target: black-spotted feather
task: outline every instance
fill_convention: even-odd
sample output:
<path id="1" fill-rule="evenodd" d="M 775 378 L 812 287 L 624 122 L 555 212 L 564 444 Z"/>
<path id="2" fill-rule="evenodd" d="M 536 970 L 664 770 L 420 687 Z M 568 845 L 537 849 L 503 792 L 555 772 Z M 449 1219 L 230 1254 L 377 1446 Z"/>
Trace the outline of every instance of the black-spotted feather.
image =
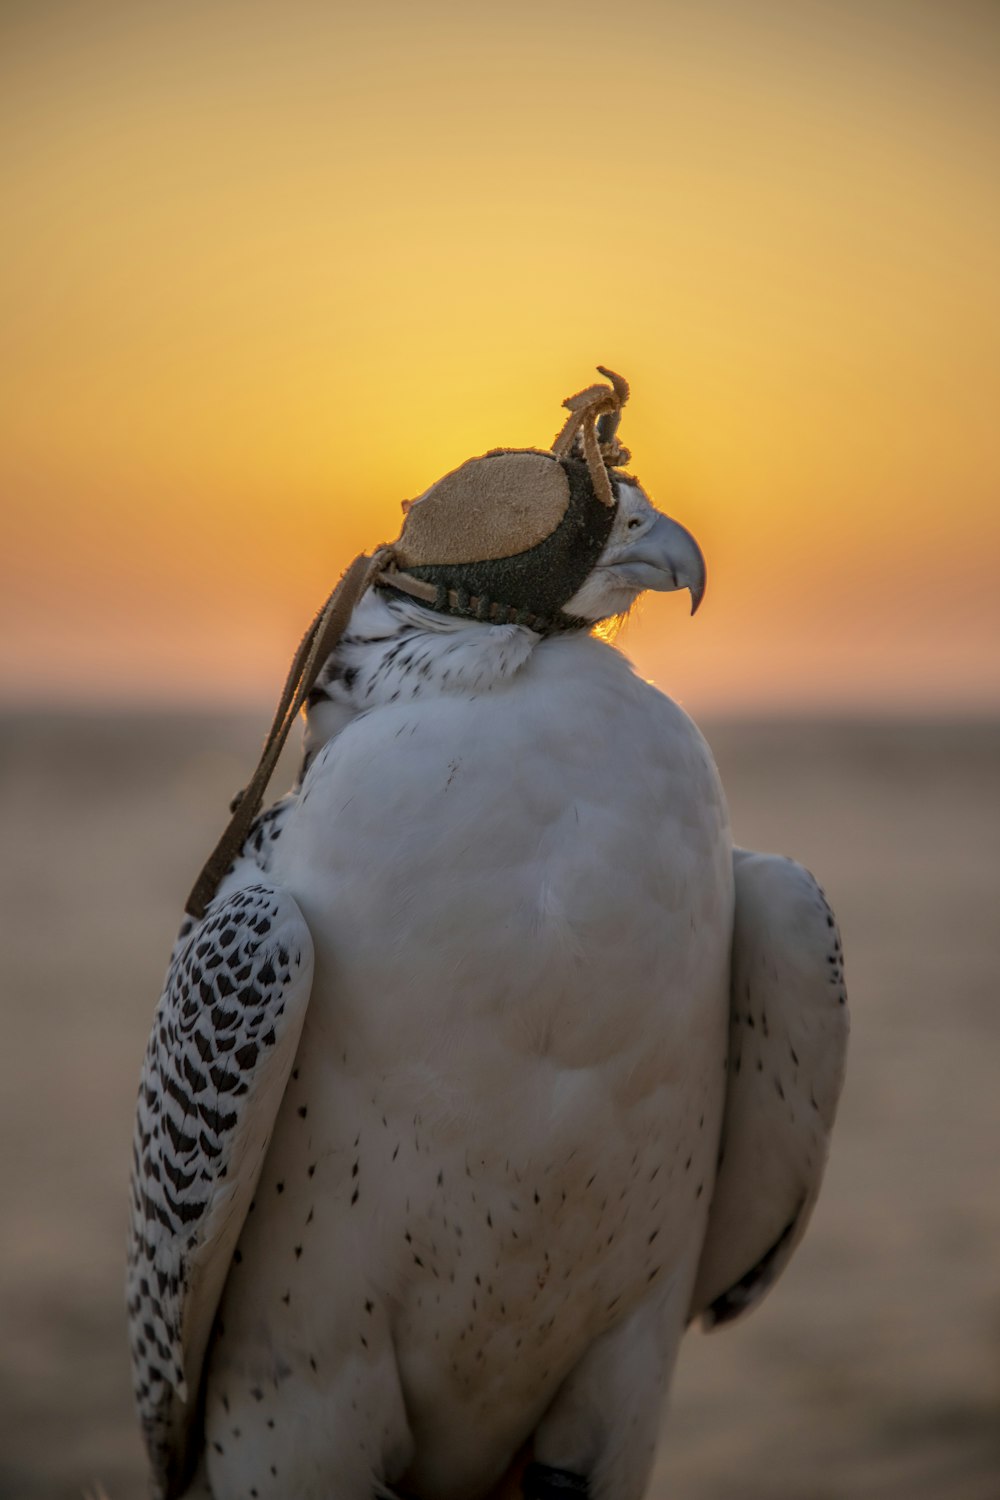
<path id="1" fill-rule="evenodd" d="M 803 1236 L 820 1189 L 845 1068 L 848 1025 L 841 942 L 834 915 L 812 874 L 792 860 L 738 849 L 734 851 L 735 901 L 727 1094 L 718 1172 L 691 1310 L 709 1328 L 726 1323 L 758 1303 L 779 1276 Z"/>
<path id="2" fill-rule="evenodd" d="M 186 922 L 177 941 L 148 1044 L 140 1083 L 134 1139 L 128 1260 L 128 1310 L 135 1393 L 158 1494 L 166 1500 L 181 1492 L 195 1458 L 197 1400 L 205 1351 L 235 1244 L 251 1201 L 296 1049 L 311 989 L 313 956 L 311 936 L 295 902 L 249 866 L 240 889 L 237 871 L 200 923 Z"/>

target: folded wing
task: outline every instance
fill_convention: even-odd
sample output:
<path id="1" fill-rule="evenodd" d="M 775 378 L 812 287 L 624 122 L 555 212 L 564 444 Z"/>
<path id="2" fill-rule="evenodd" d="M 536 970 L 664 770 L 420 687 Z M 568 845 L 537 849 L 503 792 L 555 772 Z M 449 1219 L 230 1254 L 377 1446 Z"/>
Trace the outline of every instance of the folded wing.
<path id="1" fill-rule="evenodd" d="M 709 1328 L 731 1320 L 758 1302 L 780 1274 L 803 1235 L 820 1189 L 844 1073 L 848 1027 L 841 944 L 835 919 L 817 883 L 805 868 L 787 859 L 737 850 L 734 855 L 735 901 L 727 1096 L 718 1174 L 690 1314 Z"/>
<path id="2" fill-rule="evenodd" d="M 237 1239 L 252 1199 L 297 1047 L 311 989 L 313 958 L 311 935 L 295 902 L 248 861 L 241 861 L 202 920 L 182 927 L 153 1024 L 140 1082 L 133 1150 L 127 1286 L 134 1387 L 157 1492 L 165 1500 L 181 1492 L 196 1456 L 198 1397 L 205 1352 Z"/>

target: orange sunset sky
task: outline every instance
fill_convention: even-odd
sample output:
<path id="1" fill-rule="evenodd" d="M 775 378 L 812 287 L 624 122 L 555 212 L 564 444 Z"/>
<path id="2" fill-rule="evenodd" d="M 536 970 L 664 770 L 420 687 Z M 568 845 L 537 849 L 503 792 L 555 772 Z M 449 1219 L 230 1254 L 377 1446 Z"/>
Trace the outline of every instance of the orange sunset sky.
<path id="1" fill-rule="evenodd" d="M 652 496 L 698 535 L 709 562 L 709 594 L 695 621 L 677 596 L 651 597 L 621 640 L 642 671 L 696 711 L 968 712 L 1000 708 L 1000 7 L 991 0 L 629 0 L 618 3 L 322 3 L 318 1 L 5 0 L 0 10 L 2 234 L 0 416 L 0 699 L 9 703 L 270 703 L 303 627 L 352 555 L 398 533 L 400 503 L 465 458 L 495 445 L 547 445 L 560 424 L 559 402 L 607 363 L 629 376 L 634 392 L 621 433 Z"/>

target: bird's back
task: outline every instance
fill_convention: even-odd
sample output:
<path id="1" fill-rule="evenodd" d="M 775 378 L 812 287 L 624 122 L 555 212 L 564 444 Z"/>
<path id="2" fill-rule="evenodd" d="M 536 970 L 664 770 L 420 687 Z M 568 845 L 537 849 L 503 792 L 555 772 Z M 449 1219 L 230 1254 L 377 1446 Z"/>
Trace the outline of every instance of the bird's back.
<path id="1" fill-rule="evenodd" d="M 732 897 L 729 834 L 721 791 L 703 740 L 678 708 L 639 680 L 617 653 L 587 636 L 543 641 L 512 681 L 481 693 L 430 691 L 365 712 L 317 754 L 275 849 L 273 875 L 298 903 L 314 936 L 316 977 L 299 1055 L 226 1295 L 208 1394 L 208 1435 L 230 1423 L 235 1384 L 275 1405 L 275 1432 L 303 1394 L 347 1377 L 398 1391 L 403 1411 L 397 1467 L 423 1496 L 474 1493 L 523 1439 L 585 1348 L 658 1284 L 693 1276 L 721 1123 Z"/>

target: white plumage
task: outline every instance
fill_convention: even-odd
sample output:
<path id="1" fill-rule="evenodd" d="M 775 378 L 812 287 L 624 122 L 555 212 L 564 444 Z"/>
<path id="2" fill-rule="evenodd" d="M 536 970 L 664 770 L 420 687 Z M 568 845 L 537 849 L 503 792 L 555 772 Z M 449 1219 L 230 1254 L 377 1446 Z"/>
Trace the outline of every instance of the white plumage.
<path id="1" fill-rule="evenodd" d="M 528 1500 L 571 1491 L 609 1500 L 640 1497 L 650 1472 L 661 1408 L 683 1328 L 694 1314 L 719 1322 L 756 1301 L 800 1238 L 819 1186 L 842 1070 L 846 1021 L 836 927 L 812 877 L 790 862 L 740 854 L 734 863 L 724 800 L 709 750 L 690 720 L 603 642 L 579 631 L 542 638 L 524 627 L 455 620 L 396 597 L 367 594 L 312 696 L 301 784 L 259 822 L 204 920 L 181 931 L 139 1090 L 129 1306 L 137 1387 L 159 1494 L 182 1495 L 199 1462 L 201 1494 L 363 1500 L 388 1488 L 426 1500 L 475 1500 L 496 1483 L 525 1444 L 531 1445 Z M 648 587 L 656 515 L 638 490 L 624 486 L 613 533 L 572 608 L 597 620 Z M 668 588 L 690 583 L 664 528 L 672 558 Z"/>

